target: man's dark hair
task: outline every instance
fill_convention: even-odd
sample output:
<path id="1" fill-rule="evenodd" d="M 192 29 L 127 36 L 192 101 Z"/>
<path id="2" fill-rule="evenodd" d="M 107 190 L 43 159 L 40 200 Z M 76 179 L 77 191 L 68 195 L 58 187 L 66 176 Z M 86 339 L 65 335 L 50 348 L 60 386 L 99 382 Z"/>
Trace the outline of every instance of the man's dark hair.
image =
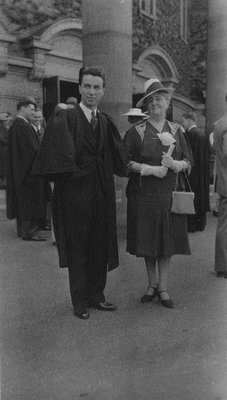
<path id="1" fill-rule="evenodd" d="M 106 78 L 105 71 L 102 66 L 93 66 L 87 67 L 85 66 L 81 68 L 79 72 L 79 85 L 83 84 L 82 83 L 82 79 L 84 75 L 90 75 L 97 76 L 101 78 L 102 78 L 103 82 L 103 87 L 105 87 L 105 82 Z"/>
<path id="2" fill-rule="evenodd" d="M 225 98 L 226 104 L 227 102 L 227 94 L 226 92 Z"/>
<path id="3" fill-rule="evenodd" d="M 17 107 L 17 111 L 18 111 L 24 106 L 26 107 L 27 106 L 31 104 L 32 104 L 36 107 L 34 108 L 37 108 L 37 104 L 34 98 L 32 97 L 26 97 L 22 99 L 18 102 Z"/>
<path id="4" fill-rule="evenodd" d="M 182 117 L 186 118 L 184 119 L 189 119 L 195 121 L 195 122 L 197 121 L 197 117 L 195 112 L 193 111 L 189 111 L 191 112 L 187 112 L 183 113 Z"/>
<path id="5" fill-rule="evenodd" d="M 74 106 L 78 103 L 77 98 L 73 97 L 69 97 L 66 101 L 66 104 L 73 105 L 74 105 Z"/>

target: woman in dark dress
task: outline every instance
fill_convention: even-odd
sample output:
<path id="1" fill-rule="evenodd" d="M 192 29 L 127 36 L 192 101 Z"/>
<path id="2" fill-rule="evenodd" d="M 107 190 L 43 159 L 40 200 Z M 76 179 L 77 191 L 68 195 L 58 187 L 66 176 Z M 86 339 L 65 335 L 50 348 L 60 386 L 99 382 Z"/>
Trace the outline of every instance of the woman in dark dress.
<path id="1" fill-rule="evenodd" d="M 172 192 L 175 188 L 177 173 L 190 167 L 190 157 L 185 139 L 178 125 L 169 122 L 165 118 L 173 89 L 166 88 L 156 79 L 151 79 L 145 83 L 145 96 L 138 102 L 137 106 L 144 105 L 147 109 L 149 117 L 147 121 L 130 128 L 125 135 L 124 142 L 128 153 L 128 157 L 130 174 L 126 192 L 128 200 L 127 209 L 127 251 L 132 254 L 145 259 L 149 283 L 146 293 L 141 299 L 143 303 L 152 301 L 157 295 L 164 307 L 173 308 L 174 304 L 167 291 L 167 285 L 171 259 L 174 254 L 191 254 L 188 240 L 186 216 L 171 213 Z M 172 156 L 168 151 L 174 141 Z M 168 139 L 163 143 L 161 139 L 164 135 Z"/>

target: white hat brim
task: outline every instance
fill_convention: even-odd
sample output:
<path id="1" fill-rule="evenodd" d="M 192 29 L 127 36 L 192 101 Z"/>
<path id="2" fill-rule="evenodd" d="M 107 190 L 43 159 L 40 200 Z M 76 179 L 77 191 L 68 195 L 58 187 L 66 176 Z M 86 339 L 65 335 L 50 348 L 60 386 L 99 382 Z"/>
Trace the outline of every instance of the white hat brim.
<path id="1" fill-rule="evenodd" d="M 134 114 L 129 112 L 127 113 L 121 114 L 126 116 L 130 116 L 141 117 L 139 116 L 143 117 L 147 116 L 147 114 L 140 112 L 142 113 L 134 113 Z"/>

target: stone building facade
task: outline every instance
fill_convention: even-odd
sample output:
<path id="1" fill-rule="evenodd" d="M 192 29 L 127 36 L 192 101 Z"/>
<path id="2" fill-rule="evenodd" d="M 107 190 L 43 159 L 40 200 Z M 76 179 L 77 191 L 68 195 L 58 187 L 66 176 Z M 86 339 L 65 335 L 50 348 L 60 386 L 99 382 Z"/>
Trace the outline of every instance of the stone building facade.
<path id="1" fill-rule="evenodd" d="M 58 102 L 64 102 L 67 97 L 75 95 L 79 98 L 78 87 L 78 72 L 83 63 L 82 11 L 81 1 L 59 0 L 0 0 L 0 110 L 9 110 L 14 114 L 17 102 L 23 95 L 33 95 L 43 109 L 46 118 Z M 136 101 L 142 95 L 145 80 L 151 77 L 158 77 L 164 84 L 175 88 L 170 118 L 179 122 L 183 111 L 197 107 L 199 114 L 203 113 L 204 107 L 199 105 L 191 95 L 191 90 L 193 86 L 192 63 L 189 22 L 193 11 L 191 7 L 192 0 L 131 0 L 124 0 L 132 5 L 132 39 L 131 104 L 135 105 Z M 115 0 L 120 4 L 122 0 Z"/>

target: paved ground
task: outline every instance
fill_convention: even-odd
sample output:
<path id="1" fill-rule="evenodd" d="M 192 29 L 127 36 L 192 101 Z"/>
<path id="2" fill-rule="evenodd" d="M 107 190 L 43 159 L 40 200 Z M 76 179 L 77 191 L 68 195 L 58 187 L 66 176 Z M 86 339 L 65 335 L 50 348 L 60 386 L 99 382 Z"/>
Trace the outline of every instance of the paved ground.
<path id="1" fill-rule="evenodd" d="M 158 303 L 142 305 L 140 299 L 146 287 L 146 277 L 143 261 L 125 253 L 124 227 L 120 228 L 120 268 L 109 274 L 108 285 L 106 291 L 107 299 L 114 301 L 118 307 L 117 313 L 104 313 L 93 310 L 88 321 L 81 321 L 73 316 L 69 295 L 67 271 L 58 269 L 56 248 L 51 245 L 50 240 L 44 243 L 23 242 L 15 237 L 15 221 L 7 221 L 4 210 L 0 212 L 1 268 L 1 345 L 2 373 L 2 400 L 196 400 L 227 400 L 227 280 L 216 278 L 213 272 L 216 219 L 209 215 L 207 228 L 204 233 L 191 234 L 190 239 L 193 256 L 189 257 L 174 257 L 169 288 L 176 305 L 174 310 L 166 309 Z"/>

